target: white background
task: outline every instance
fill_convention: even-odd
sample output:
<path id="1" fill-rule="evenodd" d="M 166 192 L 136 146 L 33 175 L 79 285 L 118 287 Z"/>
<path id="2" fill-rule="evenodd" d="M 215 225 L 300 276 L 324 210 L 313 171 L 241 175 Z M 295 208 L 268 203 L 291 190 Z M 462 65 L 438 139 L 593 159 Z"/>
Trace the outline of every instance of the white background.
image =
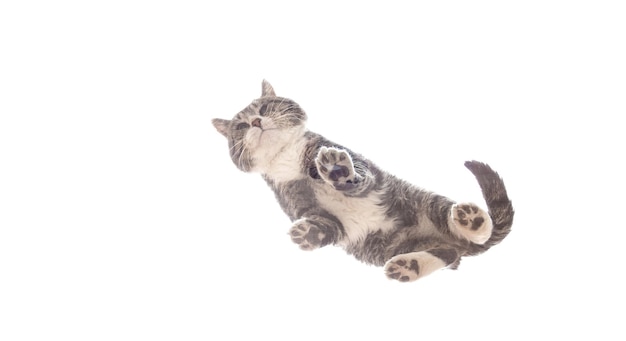
<path id="1" fill-rule="evenodd" d="M 533 1 L 335 2 L 141 1 L 3 1 L 0 10 L 0 340 L 256 340 L 459 339 L 468 340 L 555 339 L 624 340 L 624 192 L 624 124 L 626 84 L 626 13 L 617 1 Z M 504 178 L 517 212 L 512 234 L 483 256 L 465 259 L 458 271 L 444 270 L 409 285 L 386 280 L 381 268 L 366 266 L 333 246 L 308 253 L 292 244 L 287 234 L 290 224 L 259 175 L 240 173 L 230 161 L 225 139 L 212 128 L 211 117 L 230 118 L 259 95 L 263 77 L 270 81 L 279 95 L 296 99 L 309 114 L 309 128 L 361 153 L 398 176 L 461 201 L 470 200 L 484 204 L 475 180 L 462 164 L 470 158 L 489 162 Z"/>

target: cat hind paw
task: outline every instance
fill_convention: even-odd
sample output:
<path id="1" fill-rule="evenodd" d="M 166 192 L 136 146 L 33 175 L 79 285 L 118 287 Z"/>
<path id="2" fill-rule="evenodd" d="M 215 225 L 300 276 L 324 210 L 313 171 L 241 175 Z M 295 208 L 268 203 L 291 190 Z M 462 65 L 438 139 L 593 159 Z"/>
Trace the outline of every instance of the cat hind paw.
<path id="1" fill-rule="evenodd" d="M 444 268 L 446 264 L 443 260 L 427 252 L 422 251 L 402 254 L 393 257 L 386 263 L 384 268 L 386 276 L 390 279 L 397 280 L 401 282 L 412 282 L 428 275 L 437 270 Z"/>
<path id="2" fill-rule="evenodd" d="M 460 203 L 452 206 L 451 214 L 451 218 L 453 225 L 454 232 L 476 244 L 483 244 L 491 237 L 493 226 L 492 221 L 488 213 L 480 208 L 476 205 L 471 203 Z"/>
<path id="3" fill-rule="evenodd" d="M 395 257 L 387 263 L 385 267 L 385 273 L 388 278 L 397 280 L 401 282 L 407 282 L 414 281 L 418 278 L 419 274 L 419 262 L 415 259 L 410 259 L 403 257 Z"/>

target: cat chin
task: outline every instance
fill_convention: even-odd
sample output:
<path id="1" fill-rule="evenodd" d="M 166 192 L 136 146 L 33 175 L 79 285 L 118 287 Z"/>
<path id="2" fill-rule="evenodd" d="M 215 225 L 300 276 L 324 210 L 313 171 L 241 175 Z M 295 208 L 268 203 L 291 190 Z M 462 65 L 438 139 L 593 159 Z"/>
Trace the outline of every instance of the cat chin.
<path id="1" fill-rule="evenodd" d="M 281 139 L 280 133 L 270 130 L 266 130 L 262 131 L 258 129 L 253 130 L 255 131 L 250 131 L 246 139 L 246 147 L 253 151 L 253 154 L 262 154 L 266 156 L 268 152 L 274 149 L 280 144 L 285 144 Z"/>
<path id="2" fill-rule="evenodd" d="M 263 132 L 259 129 L 254 128 L 256 129 L 251 129 L 247 134 L 245 138 L 245 142 L 246 148 L 249 148 L 253 150 L 258 149 L 262 143 L 261 139 L 263 138 Z"/>
<path id="3" fill-rule="evenodd" d="M 256 134 L 252 138 L 256 140 L 257 148 L 261 148 L 278 151 L 299 141 L 302 137 L 304 133 L 304 129 L 301 127 L 292 127 L 290 128 L 269 128 L 262 131 L 254 132 Z"/>

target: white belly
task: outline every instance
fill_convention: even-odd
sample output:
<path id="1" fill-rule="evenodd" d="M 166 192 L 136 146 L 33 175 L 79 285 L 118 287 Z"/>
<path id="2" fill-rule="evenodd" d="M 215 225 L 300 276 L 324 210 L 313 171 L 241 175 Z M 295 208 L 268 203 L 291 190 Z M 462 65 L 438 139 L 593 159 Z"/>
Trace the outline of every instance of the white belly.
<path id="1" fill-rule="evenodd" d="M 346 232 L 346 237 L 338 243 L 343 246 L 358 242 L 364 239 L 369 233 L 381 230 L 385 231 L 390 230 L 393 226 L 393 221 L 385 216 L 385 210 L 379 205 L 380 201 L 380 194 L 377 192 L 371 192 L 367 197 L 347 197 L 341 192 L 336 190 L 327 184 L 321 184 L 315 188 L 316 197 L 320 206 L 339 219 L 343 225 Z"/>

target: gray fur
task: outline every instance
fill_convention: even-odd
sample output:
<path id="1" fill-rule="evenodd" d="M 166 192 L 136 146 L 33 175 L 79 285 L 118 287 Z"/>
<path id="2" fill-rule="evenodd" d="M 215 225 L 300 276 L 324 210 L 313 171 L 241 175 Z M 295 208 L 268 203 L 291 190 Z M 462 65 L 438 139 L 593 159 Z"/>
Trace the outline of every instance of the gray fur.
<path id="1" fill-rule="evenodd" d="M 266 80 L 262 82 L 262 96 L 234 116 L 232 120 L 214 119 L 213 123 L 217 130 L 227 138 L 231 158 L 236 166 L 244 172 L 259 172 L 273 191 L 281 207 L 294 223 L 289 233 L 292 241 L 307 251 L 330 244 L 341 245 L 349 254 L 366 263 L 386 267 L 387 277 L 402 281 L 414 280 L 438 267 L 457 268 L 462 257 L 481 253 L 498 243 L 510 232 L 514 212 L 501 178 L 487 165 L 473 160 L 464 164 L 476 176 L 489 210 L 487 215 L 475 204 L 458 204 L 445 197 L 410 184 L 382 170 L 367 158 L 304 128 L 308 117 L 296 102 L 286 98 L 277 97 L 273 88 Z M 366 219 L 361 226 L 352 222 L 360 213 L 350 211 L 355 207 L 370 207 L 361 215 Z M 491 234 L 484 239 L 472 235 L 482 230 Z M 439 259 L 434 264 L 427 259 Z M 381 214 L 371 212 L 379 209 Z M 337 205 L 346 205 L 345 210 Z M 409 257 L 400 259 L 400 254 Z"/>

